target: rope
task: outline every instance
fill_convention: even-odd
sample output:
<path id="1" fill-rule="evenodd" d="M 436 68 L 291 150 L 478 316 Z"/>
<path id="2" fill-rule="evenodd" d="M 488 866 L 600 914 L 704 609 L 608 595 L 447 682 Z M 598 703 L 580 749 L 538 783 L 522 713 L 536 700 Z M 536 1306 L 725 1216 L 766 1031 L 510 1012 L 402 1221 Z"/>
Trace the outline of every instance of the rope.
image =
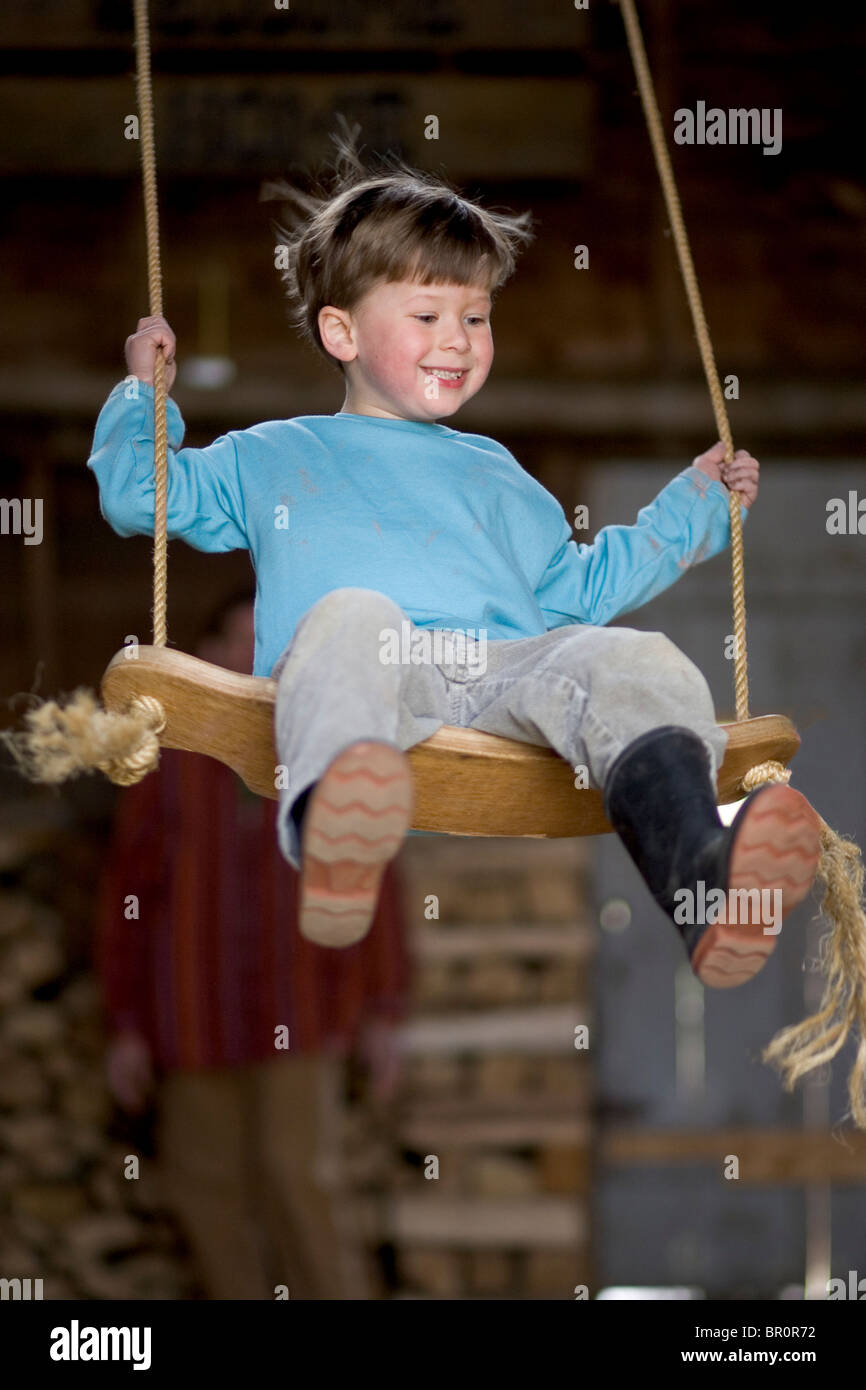
<path id="1" fill-rule="evenodd" d="M 734 456 L 732 435 L 678 194 L 639 24 L 633 0 L 620 0 L 628 43 L 673 235 L 719 436 L 725 448 L 725 461 L 731 463 Z M 729 497 L 731 532 L 736 718 L 738 722 L 749 719 L 744 567 L 739 493 L 731 489 Z M 785 773 L 783 765 L 776 763 L 775 767 Z M 786 780 L 774 777 L 770 780 Z"/>
<path id="2" fill-rule="evenodd" d="M 162 316 L 163 312 L 159 233 L 150 59 L 148 0 L 134 0 L 137 93 L 139 109 L 139 129 L 145 220 L 150 316 Z M 154 366 L 154 433 L 155 479 L 153 569 L 153 646 L 166 646 L 167 639 L 167 455 L 165 364 L 163 350 L 159 347 Z"/>
<path id="3" fill-rule="evenodd" d="M 864 903 L 864 870 L 860 849 L 853 840 L 836 834 L 819 815 L 820 855 L 816 876 L 825 887 L 819 912 L 832 926 L 821 942 L 819 966 L 827 981 L 817 1014 L 780 1032 L 762 1052 L 763 1061 L 776 1064 L 783 1074 L 785 1090 L 791 1091 L 798 1080 L 837 1055 L 855 1025 L 860 1035 L 848 1085 L 850 1112 L 858 1128 L 866 1129 L 866 907 Z M 733 441 L 678 194 L 636 11 L 633 0 L 619 0 L 638 86 L 718 430 L 727 463 L 733 460 Z M 749 719 L 744 569 L 739 493 L 731 488 L 729 498 L 731 537 L 736 715 L 737 722 Z M 767 782 L 787 782 L 791 775 L 781 762 L 770 760 L 749 768 L 741 782 L 745 794 Z"/>
<path id="4" fill-rule="evenodd" d="M 38 782 L 57 783 L 95 768 L 117 785 L 130 786 L 158 767 L 160 752 L 159 735 L 166 726 L 165 709 L 154 696 L 135 696 L 123 712 L 102 709 L 91 692 L 79 687 L 64 707 L 53 700 L 27 712 L 25 734 L 1 736 L 25 777 Z M 144 197 L 150 315 L 162 316 L 162 293 L 155 166 L 147 0 L 134 0 L 139 130 Z M 153 646 L 166 646 L 167 568 L 167 454 L 165 363 L 161 347 L 154 362 L 154 442 L 155 474 L 153 577 Z"/>

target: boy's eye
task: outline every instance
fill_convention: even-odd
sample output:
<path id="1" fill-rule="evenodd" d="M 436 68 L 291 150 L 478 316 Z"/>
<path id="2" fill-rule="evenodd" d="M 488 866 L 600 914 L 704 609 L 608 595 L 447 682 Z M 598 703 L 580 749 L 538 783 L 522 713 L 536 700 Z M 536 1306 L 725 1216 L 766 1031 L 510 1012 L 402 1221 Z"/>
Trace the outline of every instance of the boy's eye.
<path id="1" fill-rule="evenodd" d="M 420 314 L 414 316 L 423 321 L 434 320 L 436 316 L 433 314 Z M 484 316 L 469 316 L 470 320 L 475 323 L 481 324 L 485 322 Z"/>

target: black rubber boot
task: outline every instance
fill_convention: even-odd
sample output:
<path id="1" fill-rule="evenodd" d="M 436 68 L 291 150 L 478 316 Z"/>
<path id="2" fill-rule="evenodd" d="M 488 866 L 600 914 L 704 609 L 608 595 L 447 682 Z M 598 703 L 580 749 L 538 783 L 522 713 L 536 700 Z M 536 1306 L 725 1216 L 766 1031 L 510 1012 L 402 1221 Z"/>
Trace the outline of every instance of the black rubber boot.
<path id="1" fill-rule="evenodd" d="M 726 989 L 744 983 L 757 973 L 773 950 L 782 920 L 805 898 L 814 881 L 821 854 L 821 821 L 804 796 L 786 784 L 761 785 L 747 796 L 729 827 L 720 820 L 706 745 L 691 730 L 673 725 L 653 729 L 627 746 L 613 763 L 605 784 L 603 802 L 607 816 L 660 906 L 668 913 L 683 938 L 694 974 L 707 986 Z M 689 901 L 674 897 L 681 888 L 691 890 L 694 912 L 680 911 Z"/>
<path id="2" fill-rule="evenodd" d="M 628 745 L 615 760 L 605 781 L 603 801 L 605 813 L 660 906 L 674 920 L 676 891 L 687 888 L 695 892 L 697 882 L 703 879 L 707 892 L 718 887 L 726 891 L 732 832 L 719 818 L 707 750 L 702 740 L 688 728 L 671 725 L 651 730 Z M 706 928 L 706 923 L 676 924 L 691 957 Z"/>

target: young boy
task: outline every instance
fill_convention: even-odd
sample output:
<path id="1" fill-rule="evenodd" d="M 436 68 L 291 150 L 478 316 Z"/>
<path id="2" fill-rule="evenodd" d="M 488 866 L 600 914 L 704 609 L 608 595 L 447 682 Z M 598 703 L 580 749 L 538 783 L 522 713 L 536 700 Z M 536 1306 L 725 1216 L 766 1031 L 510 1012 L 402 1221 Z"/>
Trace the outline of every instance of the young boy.
<path id="1" fill-rule="evenodd" d="M 591 545 L 576 543 L 561 506 L 498 442 L 444 424 L 482 387 L 492 365 L 491 306 L 531 234 L 529 213 L 516 218 L 484 209 L 435 178 L 401 166 L 371 173 L 344 142 L 334 190 L 319 198 L 282 186 L 295 205 L 295 228 L 284 235 L 287 286 L 300 330 L 343 375 L 346 395 L 338 413 L 273 421 L 223 436 L 206 449 L 181 448 L 185 428 L 175 402 L 168 401 L 168 534 L 207 552 L 249 548 L 257 576 L 255 674 L 277 679 L 275 742 L 291 784 L 280 791 L 279 842 L 284 855 L 302 874 L 301 931 L 321 943 L 347 946 L 369 930 L 385 865 L 396 853 L 411 823 L 412 785 L 407 750 L 447 722 L 551 747 L 603 791 L 605 812 L 656 899 L 680 928 L 694 971 L 705 984 L 728 988 L 754 976 L 772 950 L 781 919 L 809 892 L 819 858 L 818 820 L 805 798 L 786 785 L 765 786 L 750 794 L 727 829 L 718 815 L 714 789 L 726 742 L 703 674 L 662 634 L 604 626 L 667 588 L 690 566 L 718 554 L 729 544 L 728 487 L 743 495 L 742 515 L 757 497 L 758 462 L 742 449 L 728 466 L 720 443 L 693 460 L 629 526 L 606 526 Z M 126 344 L 127 365 L 140 387 L 115 386 L 98 419 L 90 464 L 99 482 L 102 514 L 120 535 L 153 533 L 153 367 L 158 347 L 165 351 L 168 389 L 174 380 L 175 338 L 164 319 L 144 318 Z M 738 922 L 727 901 L 736 889 L 756 889 L 777 908 L 772 920 Z M 682 889 L 729 905 L 680 926 Z M 429 653 L 416 639 L 426 628 L 452 644 Z M 409 629 L 412 654 L 394 660 L 394 638 Z"/>

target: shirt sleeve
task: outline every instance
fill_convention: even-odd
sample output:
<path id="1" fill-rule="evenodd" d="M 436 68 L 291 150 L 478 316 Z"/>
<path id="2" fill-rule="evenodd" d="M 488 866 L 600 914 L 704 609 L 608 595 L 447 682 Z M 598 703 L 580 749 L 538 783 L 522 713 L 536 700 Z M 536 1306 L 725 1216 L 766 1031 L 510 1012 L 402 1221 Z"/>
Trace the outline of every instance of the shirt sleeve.
<path id="1" fill-rule="evenodd" d="M 166 408 L 168 453 L 167 538 L 182 539 L 197 550 L 219 552 L 249 548 L 235 439 L 229 433 L 205 448 L 181 448 L 185 426 L 177 404 L 169 397 Z M 119 535 L 126 537 L 136 534 L 154 535 L 154 395 L 152 385 L 127 380 L 114 387 L 97 418 L 92 451 L 87 464 L 98 480 L 101 514 Z"/>
<path id="2" fill-rule="evenodd" d="M 724 551 L 730 543 L 729 491 L 723 483 L 710 479 L 693 464 L 675 477 L 650 504 L 639 511 L 635 525 L 611 525 L 600 530 L 592 544 L 577 544 L 563 512 L 559 543 L 534 592 L 548 629 L 577 622 L 603 626 L 621 614 L 636 610 L 674 583 L 687 569 Z M 749 509 L 741 505 L 741 519 L 745 523 Z"/>

